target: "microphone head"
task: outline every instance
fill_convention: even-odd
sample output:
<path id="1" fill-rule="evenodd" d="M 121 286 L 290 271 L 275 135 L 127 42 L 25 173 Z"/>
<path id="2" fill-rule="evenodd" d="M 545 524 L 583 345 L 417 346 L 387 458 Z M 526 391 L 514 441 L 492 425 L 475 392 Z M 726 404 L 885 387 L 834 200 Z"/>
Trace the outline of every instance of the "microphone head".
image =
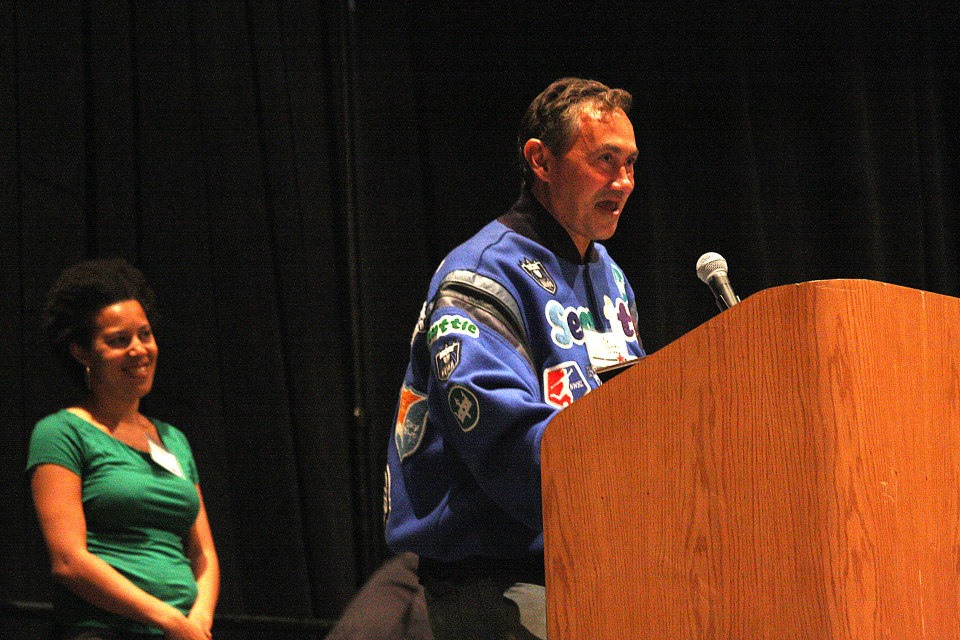
<path id="1" fill-rule="evenodd" d="M 703 282 L 709 284 L 710 279 L 716 275 L 726 275 L 728 266 L 726 261 L 720 254 L 713 252 L 709 252 L 702 255 L 698 260 L 696 264 L 696 270 L 698 278 Z"/>

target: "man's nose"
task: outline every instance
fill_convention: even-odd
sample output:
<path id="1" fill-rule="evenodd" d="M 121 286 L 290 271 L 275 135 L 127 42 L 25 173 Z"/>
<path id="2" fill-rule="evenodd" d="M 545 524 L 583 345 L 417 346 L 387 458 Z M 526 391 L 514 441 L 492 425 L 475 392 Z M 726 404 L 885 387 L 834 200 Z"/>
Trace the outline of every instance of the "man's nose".
<path id="1" fill-rule="evenodd" d="M 631 167 L 622 166 L 616 178 L 613 183 L 613 186 L 618 189 L 627 190 L 627 189 L 632 190 L 634 183 L 634 173 Z"/>

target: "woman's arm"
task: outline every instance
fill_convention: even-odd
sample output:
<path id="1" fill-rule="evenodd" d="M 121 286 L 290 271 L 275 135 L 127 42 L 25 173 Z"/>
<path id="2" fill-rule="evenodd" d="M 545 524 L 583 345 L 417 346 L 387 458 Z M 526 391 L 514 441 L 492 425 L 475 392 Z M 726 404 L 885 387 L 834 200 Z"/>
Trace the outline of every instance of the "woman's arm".
<path id="1" fill-rule="evenodd" d="M 196 487 L 200 500 L 200 509 L 196 520 L 190 531 L 187 547 L 187 552 L 198 587 L 197 598 L 189 614 L 189 618 L 197 623 L 205 630 L 209 632 L 212 627 L 215 607 L 218 599 L 220 582 L 220 569 L 213 538 L 199 485 Z"/>
<path id="2" fill-rule="evenodd" d="M 163 630 L 167 640 L 209 640 L 210 635 L 197 624 L 189 620 L 176 608 L 152 596 L 136 586 L 107 563 L 87 550 L 86 523 L 82 505 L 81 479 L 73 472 L 56 464 L 40 464 L 32 471 L 31 484 L 34 503 L 42 533 L 47 546 L 54 578 L 81 598 L 103 610 L 136 620 Z"/>

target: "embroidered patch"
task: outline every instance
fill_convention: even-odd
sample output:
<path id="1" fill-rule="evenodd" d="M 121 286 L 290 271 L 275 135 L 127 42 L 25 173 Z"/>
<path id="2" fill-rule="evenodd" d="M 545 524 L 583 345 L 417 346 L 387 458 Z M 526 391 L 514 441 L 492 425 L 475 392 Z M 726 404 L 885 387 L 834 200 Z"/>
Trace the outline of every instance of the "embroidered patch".
<path id="1" fill-rule="evenodd" d="M 519 264 L 530 277 L 542 288 L 552 295 L 556 294 L 558 289 L 555 281 L 549 273 L 543 266 L 541 262 L 527 258 L 524 258 Z"/>
<path id="2" fill-rule="evenodd" d="M 455 315 L 444 315 L 431 325 L 427 335 L 428 345 L 432 345 L 437 340 L 444 336 L 452 334 L 460 334 L 475 338 L 479 338 L 479 328 L 474 322 L 466 318 Z"/>
<path id="3" fill-rule="evenodd" d="M 626 298 L 626 279 L 621 269 L 615 265 L 611 265 L 611 272 L 616 285 L 621 297 Z"/>
<path id="4" fill-rule="evenodd" d="M 611 300 L 608 296 L 604 296 L 603 313 L 611 327 L 619 327 L 622 334 L 627 341 L 637 342 L 638 340 L 634 319 L 625 301 L 619 298 L 615 300 Z"/>
<path id="5" fill-rule="evenodd" d="M 459 385 L 455 385 L 450 390 L 448 394 L 448 405 L 452 414 L 457 421 L 464 432 L 468 432 L 475 428 L 479 420 L 480 410 L 478 401 L 473 392 Z"/>
<path id="6" fill-rule="evenodd" d="M 395 428 L 394 440 L 401 460 L 415 453 L 422 441 L 425 433 L 428 415 L 428 406 L 426 395 L 418 392 L 407 386 L 403 386 L 401 391 Z"/>
<path id="7" fill-rule="evenodd" d="M 453 340 L 448 343 L 443 345 L 437 353 L 435 357 L 436 371 L 437 378 L 441 381 L 447 381 L 460 362 L 461 344 L 460 340 Z"/>
<path id="8" fill-rule="evenodd" d="M 590 388 L 578 363 L 574 361 L 568 361 L 544 370 L 543 375 L 544 401 L 555 408 L 563 408 L 590 392 Z"/>
<path id="9" fill-rule="evenodd" d="M 384 476 L 383 503 L 383 523 L 385 527 L 390 514 L 391 504 L 391 477 L 389 464 L 385 468 Z"/>
<path id="10" fill-rule="evenodd" d="M 549 300 L 545 306 L 544 311 L 545 317 L 551 327 L 551 339 L 558 346 L 565 349 L 569 349 L 575 344 L 582 345 L 584 341 L 585 331 L 595 329 L 594 319 L 589 309 L 582 307 L 575 308 L 571 307 L 565 307 L 556 300 Z"/>
<path id="11" fill-rule="evenodd" d="M 600 376 L 596 372 L 593 366 L 588 365 L 586 372 L 587 376 L 592 380 L 594 384 L 594 388 L 599 387 L 602 383 Z"/>

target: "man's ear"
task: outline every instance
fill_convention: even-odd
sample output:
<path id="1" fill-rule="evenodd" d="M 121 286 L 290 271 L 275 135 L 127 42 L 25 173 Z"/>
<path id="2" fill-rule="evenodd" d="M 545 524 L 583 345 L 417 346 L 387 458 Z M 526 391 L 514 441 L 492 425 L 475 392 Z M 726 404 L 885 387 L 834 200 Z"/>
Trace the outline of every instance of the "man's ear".
<path id="1" fill-rule="evenodd" d="M 543 182 L 550 182 L 550 170 L 552 165 L 553 157 L 551 152 L 541 140 L 534 138 L 530 138 L 525 143 L 523 149 L 523 154 L 531 171 Z"/>
<path id="2" fill-rule="evenodd" d="M 84 349 L 80 345 L 76 343 L 71 343 L 69 346 L 69 351 L 72 357 L 76 360 L 82 365 L 89 366 L 89 359 L 88 359 Z"/>

